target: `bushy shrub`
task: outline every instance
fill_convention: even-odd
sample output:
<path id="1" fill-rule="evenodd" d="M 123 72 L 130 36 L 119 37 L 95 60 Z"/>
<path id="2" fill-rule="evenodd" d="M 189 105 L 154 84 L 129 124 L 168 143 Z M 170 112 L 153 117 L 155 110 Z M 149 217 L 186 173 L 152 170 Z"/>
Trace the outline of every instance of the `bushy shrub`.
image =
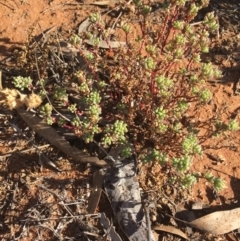
<path id="1" fill-rule="evenodd" d="M 170 164 L 177 174 L 174 180 L 181 182 L 184 186 L 189 187 L 198 179 L 188 171 L 194 155 L 201 155 L 203 151 L 199 143 L 196 128 L 190 128 L 183 122 L 191 107 L 197 108 L 209 102 L 213 95 L 206 85 L 206 81 L 211 78 L 220 76 L 220 72 L 210 63 L 201 62 L 201 54 L 209 51 L 210 40 L 209 36 L 217 31 L 218 23 L 213 13 L 208 13 L 199 25 L 191 24 L 201 8 L 208 6 L 208 0 L 171 0 L 162 6 L 161 15 L 162 21 L 157 24 L 150 23 L 151 6 L 139 0 L 134 0 L 135 14 L 138 20 L 141 31 L 137 39 L 131 38 L 131 22 L 122 24 L 122 30 L 125 35 L 126 45 L 113 48 L 110 43 L 111 40 L 103 19 L 100 14 L 91 14 L 89 18 L 91 25 L 90 30 L 83 33 L 79 36 L 75 35 L 69 40 L 78 49 L 88 68 L 75 72 L 73 79 L 76 88 L 79 92 L 81 97 L 78 105 L 68 103 L 68 94 L 64 85 L 54 89 L 54 98 L 62 103 L 75 116 L 69 121 L 75 133 L 87 142 L 92 142 L 97 134 L 102 134 L 101 143 L 105 146 L 123 144 L 129 145 L 133 142 L 136 152 L 140 155 L 143 162 L 158 162 L 162 165 Z M 47 104 L 41 107 L 41 113 L 48 118 L 50 125 L 53 120 L 51 116 L 52 108 Z M 101 40 L 105 42 L 111 52 L 111 56 L 105 54 L 99 46 Z M 32 83 L 28 81 L 20 82 L 15 78 L 16 86 L 22 88 Z M 230 121 L 228 130 L 238 130 L 238 123 Z M 131 149 L 127 146 L 123 156 L 128 157 L 131 153 Z M 62 127 L 67 123 L 61 118 L 57 120 Z M 221 189 L 220 181 L 214 179 L 213 184 L 217 182 L 217 190 Z M 41 93 L 47 95 L 43 83 Z M 84 42 L 92 42 L 90 46 Z"/>

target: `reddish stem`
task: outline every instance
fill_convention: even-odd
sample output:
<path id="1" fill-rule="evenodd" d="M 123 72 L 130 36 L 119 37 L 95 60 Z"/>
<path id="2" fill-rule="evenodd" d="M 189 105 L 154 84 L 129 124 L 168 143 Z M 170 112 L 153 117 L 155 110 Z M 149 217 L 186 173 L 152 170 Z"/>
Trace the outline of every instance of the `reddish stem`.
<path id="1" fill-rule="evenodd" d="M 162 31 L 160 31 L 160 33 L 157 39 L 157 41 L 158 43 L 160 39 L 163 35 L 164 36 L 165 31 L 166 27 L 169 17 L 168 13 L 165 17 L 165 18 Z M 160 50 L 163 51 L 163 50 L 164 49 Z"/>
<path id="2" fill-rule="evenodd" d="M 70 130 L 74 129 L 74 127 L 66 124 L 64 124 L 63 127 Z"/>

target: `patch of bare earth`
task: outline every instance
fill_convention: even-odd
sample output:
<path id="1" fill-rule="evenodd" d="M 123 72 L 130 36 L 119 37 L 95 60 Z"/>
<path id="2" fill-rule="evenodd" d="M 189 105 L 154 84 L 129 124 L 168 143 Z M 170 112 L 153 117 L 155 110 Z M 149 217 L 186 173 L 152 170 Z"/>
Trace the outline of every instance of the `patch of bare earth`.
<path id="1" fill-rule="evenodd" d="M 97 168 L 79 163 L 67 157 L 31 130 L 14 111 L 7 111 L 0 107 L 0 240 L 103 240 L 104 232 L 95 216 L 87 215 L 88 198 L 90 192 L 93 173 Z M 220 67 L 224 74 L 222 80 L 209 80 L 209 87 L 213 93 L 213 99 L 208 105 L 198 110 L 193 110 L 202 126 L 200 132 L 202 136 L 201 140 L 205 153 L 202 157 L 195 159 L 192 171 L 203 174 L 210 171 L 216 176 L 222 177 L 226 182 L 226 189 L 219 193 L 214 192 L 211 185 L 202 178 L 190 191 L 166 184 L 166 174 L 170 170 L 164 169 L 158 165 L 141 167 L 139 171 L 139 181 L 148 199 L 153 201 L 157 204 L 157 208 L 150 209 L 150 217 L 154 224 L 162 223 L 182 228 L 193 240 L 239 240 L 240 236 L 237 230 L 225 235 L 215 236 L 199 232 L 195 230 L 187 230 L 184 224 L 177 223 L 170 216 L 185 208 L 191 208 L 192 203 L 200 201 L 209 206 L 208 212 L 239 207 L 240 195 L 240 138 L 239 131 L 230 134 L 228 138 L 220 138 L 210 139 L 204 124 L 214 113 L 218 113 L 223 120 L 234 118 L 240 121 L 240 97 L 238 93 L 238 88 L 240 76 L 240 27 L 239 22 L 240 4 L 236 1 L 210 1 L 209 11 L 216 11 L 219 17 L 220 29 L 219 36 L 214 36 L 210 54 L 204 56 L 204 61 L 210 61 Z M 91 6 L 89 2 L 52 0 L 12 0 L 6 1 L 0 0 L 0 11 L 1 15 L 0 32 L 0 66 L 3 78 L 2 85 L 7 88 L 5 79 L 9 79 L 9 73 L 4 72 L 6 60 L 14 51 L 18 47 L 23 47 L 30 38 L 40 35 L 42 32 L 57 26 L 62 37 L 67 38 L 75 32 L 80 22 L 92 12 L 104 10 L 95 6 Z M 108 199 L 103 195 L 96 211 L 106 212 L 110 218 L 114 219 Z M 159 240 L 181 240 L 178 236 L 161 233 Z M 137 37 L 139 25 L 133 22 L 134 30 L 133 38 Z M 110 4 L 101 8 L 107 10 L 114 7 Z M 116 35 L 121 40 L 121 34 L 119 30 Z M 122 232 L 114 221 L 117 231 Z M 76 138 L 71 144 L 77 144 Z M 131 17 L 131 9 L 127 12 Z M 128 240 L 123 235 L 122 240 Z M 123 19 L 127 17 L 125 12 Z"/>

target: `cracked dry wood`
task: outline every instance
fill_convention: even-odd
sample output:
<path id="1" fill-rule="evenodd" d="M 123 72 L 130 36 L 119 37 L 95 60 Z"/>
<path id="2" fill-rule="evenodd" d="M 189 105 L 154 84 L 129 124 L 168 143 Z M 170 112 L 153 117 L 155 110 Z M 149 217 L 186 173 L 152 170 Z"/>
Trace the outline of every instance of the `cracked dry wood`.
<path id="1" fill-rule="evenodd" d="M 37 116 L 33 116 L 33 114 L 27 111 L 26 111 L 22 108 L 18 108 L 17 111 L 18 113 L 21 117 L 27 124 L 32 129 L 50 143 L 64 153 L 70 157 L 82 163 L 87 163 L 98 166 L 105 166 L 106 162 L 99 160 L 97 157 L 88 155 L 88 154 L 81 151 L 75 147 L 73 147 L 61 136 L 50 126 L 39 117 Z"/>
<path id="2" fill-rule="evenodd" d="M 136 170 L 136 159 L 135 155 L 125 159 L 122 159 L 120 156 L 123 146 L 120 145 L 115 148 L 112 148 L 109 154 L 112 156 L 115 161 L 112 167 L 107 169 L 104 179 L 104 188 L 116 218 L 119 224 L 123 231 L 130 241 L 155 241 L 153 234 L 147 223 L 146 215 L 143 208 L 140 190 L 140 186 L 138 180 Z"/>

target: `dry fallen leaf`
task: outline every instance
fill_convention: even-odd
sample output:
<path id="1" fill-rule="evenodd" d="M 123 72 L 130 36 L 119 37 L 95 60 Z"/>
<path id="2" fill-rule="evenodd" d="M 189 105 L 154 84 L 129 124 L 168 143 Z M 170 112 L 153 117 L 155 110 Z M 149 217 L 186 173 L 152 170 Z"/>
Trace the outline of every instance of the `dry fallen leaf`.
<path id="1" fill-rule="evenodd" d="M 111 1 L 107 0 L 103 0 L 105 1 L 98 1 L 91 3 L 91 5 L 102 6 L 106 6 L 111 4 Z"/>
<path id="2" fill-rule="evenodd" d="M 156 225 L 158 226 L 155 226 L 154 225 L 153 230 L 158 231 L 168 232 L 169 233 L 174 234 L 186 239 L 187 241 L 188 239 L 187 235 L 180 230 L 176 228 L 171 226 L 161 225 Z"/>
<path id="3" fill-rule="evenodd" d="M 197 219 L 191 222 L 190 223 L 191 226 L 201 230 L 204 231 L 209 232 L 215 235 L 219 235 L 227 233 L 236 229 L 240 228 L 240 208 L 236 208 L 228 211 L 221 211 L 215 212 Z"/>

